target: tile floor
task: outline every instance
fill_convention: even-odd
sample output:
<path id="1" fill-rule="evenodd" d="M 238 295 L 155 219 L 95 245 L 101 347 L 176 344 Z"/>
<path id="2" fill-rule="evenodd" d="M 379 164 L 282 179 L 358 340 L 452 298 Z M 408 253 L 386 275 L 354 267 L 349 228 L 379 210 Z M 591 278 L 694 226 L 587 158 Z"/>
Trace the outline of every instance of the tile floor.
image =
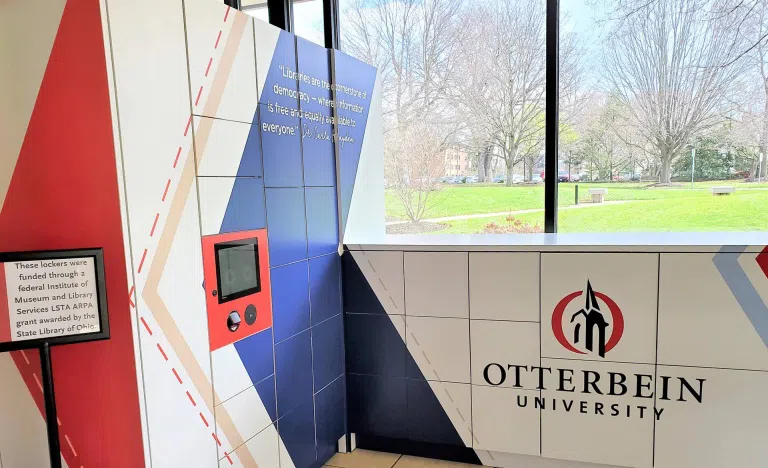
<path id="1" fill-rule="evenodd" d="M 326 463 L 325 468 L 470 468 L 468 467 L 476 468 L 476 465 L 472 465 L 421 458 L 403 455 L 369 451 L 357 448 L 354 452 L 345 454 L 338 454 Z"/>

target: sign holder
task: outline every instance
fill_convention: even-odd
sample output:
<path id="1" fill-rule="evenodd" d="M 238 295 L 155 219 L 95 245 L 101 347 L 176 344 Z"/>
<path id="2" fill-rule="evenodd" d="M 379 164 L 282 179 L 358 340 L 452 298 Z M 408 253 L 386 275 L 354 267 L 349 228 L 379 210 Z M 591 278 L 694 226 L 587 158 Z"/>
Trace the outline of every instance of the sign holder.
<path id="1" fill-rule="evenodd" d="M 0 352 L 5 352 L 29 349 L 38 349 L 40 353 L 41 370 L 48 443 L 51 468 L 62 468 L 51 354 L 51 346 L 110 339 L 103 257 L 102 249 L 89 249 L 0 253 Z M 20 328 L 18 322 L 25 322 L 13 316 L 10 297 L 19 291 L 26 291 L 28 286 L 20 282 L 24 278 L 22 274 L 9 281 L 7 264 L 19 264 L 30 265 L 29 272 L 39 284 L 41 279 L 51 279 L 51 269 L 60 267 L 66 270 L 68 276 L 73 271 L 88 279 L 83 282 L 76 276 L 71 276 L 70 280 L 79 279 L 68 287 L 79 295 L 78 286 L 84 290 L 95 291 L 92 302 L 86 303 L 82 301 L 73 307 L 78 310 L 82 304 L 88 304 L 87 308 L 91 311 L 95 303 L 98 314 L 79 315 L 89 321 L 89 325 L 76 324 L 66 328 L 62 327 L 60 333 L 45 333 L 57 331 L 46 328 L 35 331 L 30 335 L 49 335 L 29 339 L 25 336 L 15 341 L 11 336 L 12 320 L 16 318 L 16 329 Z M 40 315 L 46 313 L 50 315 L 55 311 L 60 311 L 58 323 L 63 323 L 63 314 L 67 312 L 67 319 L 71 319 L 74 314 L 68 312 L 73 306 L 72 299 L 60 299 L 59 305 L 54 304 L 49 295 L 43 297 L 52 303 L 47 307 L 35 307 L 46 311 L 36 312 Z M 52 288 L 46 283 L 41 283 L 43 292 Z M 42 297 L 33 302 L 42 306 L 45 302 Z M 8 284 L 17 285 L 18 290 L 8 290 Z M 45 274 L 35 274 L 41 270 L 45 270 Z M 62 293 L 63 297 L 74 292 Z M 95 284 L 88 284 L 92 278 Z M 92 266 L 92 275 L 88 271 Z M 98 327 L 93 323 L 98 320 Z M 76 327 L 83 327 L 84 332 Z"/>

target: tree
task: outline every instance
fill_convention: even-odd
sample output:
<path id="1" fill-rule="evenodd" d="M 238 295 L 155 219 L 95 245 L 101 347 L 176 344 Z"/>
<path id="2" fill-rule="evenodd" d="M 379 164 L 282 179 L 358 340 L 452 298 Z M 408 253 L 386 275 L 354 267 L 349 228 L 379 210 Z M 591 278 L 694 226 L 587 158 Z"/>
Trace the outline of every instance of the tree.
<path id="1" fill-rule="evenodd" d="M 722 120 L 721 110 L 727 105 L 729 88 L 744 68 L 739 58 L 740 48 L 739 29 L 732 16 L 719 15 L 721 10 L 711 5 L 711 0 L 655 0 L 640 6 L 625 4 L 625 8 L 632 8 L 633 14 L 624 16 L 616 25 L 605 50 L 605 67 L 608 81 L 622 106 L 626 118 L 642 138 L 641 149 L 650 148 L 660 165 L 660 183 L 670 183 L 671 165 L 695 136 Z"/>

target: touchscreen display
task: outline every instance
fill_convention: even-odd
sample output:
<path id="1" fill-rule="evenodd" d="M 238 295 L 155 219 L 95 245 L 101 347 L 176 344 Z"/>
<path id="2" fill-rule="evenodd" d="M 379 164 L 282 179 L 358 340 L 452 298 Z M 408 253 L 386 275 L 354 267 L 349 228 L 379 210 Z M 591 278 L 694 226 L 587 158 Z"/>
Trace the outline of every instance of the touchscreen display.
<path id="1" fill-rule="evenodd" d="M 219 291 L 219 302 L 224 302 L 260 291 L 259 265 L 258 260 L 258 248 L 256 238 L 245 241 L 239 241 L 235 243 L 224 243 L 215 245 L 216 253 L 217 271 Z"/>

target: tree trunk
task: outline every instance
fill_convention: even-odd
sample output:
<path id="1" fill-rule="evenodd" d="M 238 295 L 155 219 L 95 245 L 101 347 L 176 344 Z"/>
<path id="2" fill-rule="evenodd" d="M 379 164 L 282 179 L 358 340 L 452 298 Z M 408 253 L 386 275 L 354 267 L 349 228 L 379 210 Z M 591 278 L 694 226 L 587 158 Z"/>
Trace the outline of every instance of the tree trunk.
<path id="1" fill-rule="evenodd" d="M 510 187 L 511 187 L 512 183 L 512 178 L 513 168 L 511 165 L 507 165 L 506 168 L 506 177 L 505 186 Z"/>
<path id="2" fill-rule="evenodd" d="M 487 179 L 490 178 L 491 172 L 491 159 L 492 161 L 491 155 L 489 151 L 487 151 L 483 153 L 483 157 L 482 158 L 484 170 Z"/>
<path id="3" fill-rule="evenodd" d="M 527 180 L 530 181 L 528 182 L 533 181 L 533 173 L 534 165 L 529 163 L 526 169 L 527 173 Z"/>
<path id="4" fill-rule="evenodd" d="M 672 159 L 670 155 L 663 155 L 662 158 L 660 172 L 660 183 L 665 185 L 670 184 L 671 180 L 671 161 Z"/>
<path id="5" fill-rule="evenodd" d="M 479 182 L 487 182 L 487 177 L 486 166 L 484 162 L 485 156 L 483 152 L 478 153 L 476 158 L 478 171 L 478 176 Z"/>

